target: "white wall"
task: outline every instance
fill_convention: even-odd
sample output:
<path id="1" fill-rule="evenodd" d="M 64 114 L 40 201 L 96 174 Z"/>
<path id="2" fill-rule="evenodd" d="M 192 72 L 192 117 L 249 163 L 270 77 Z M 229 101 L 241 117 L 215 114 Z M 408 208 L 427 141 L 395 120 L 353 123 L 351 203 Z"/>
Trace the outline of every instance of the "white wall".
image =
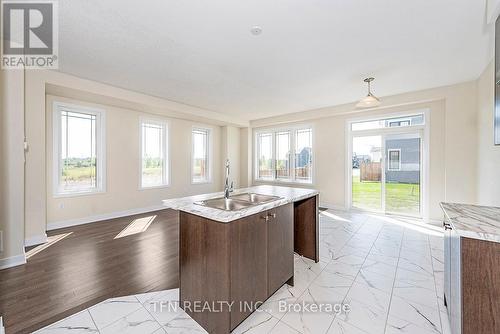
<path id="1" fill-rule="evenodd" d="M 252 129 L 248 127 L 240 129 L 240 179 L 242 187 L 248 187 L 252 185 L 252 149 L 253 145 L 252 136 Z"/>
<path id="2" fill-rule="evenodd" d="M 24 139 L 24 74 L 22 70 L 0 70 L 0 228 L 3 232 L 3 250 L 0 254 L 0 268 L 25 263 L 24 250 L 24 149 L 23 145 Z"/>
<path id="3" fill-rule="evenodd" d="M 356 117 L 407 111 L 425 108 L 430 109 L 430 133 L 429 202 L 428 206 L 430 218 L 439 219 L 443 216 L 438 202 L 447 201 L 475 203 L 477 177 L 476 154 L 477 144 L 476 82 L 468 82 L 462 84 L 397 95 L 383 98 L 383 105 L 379 108 L 364 111 L 356 110 L 353 104 L 325 108 L 254 121 L 250 125 L 255 128 L 283 125 L 289 123 L 312 123 L 314 128 L 314 145 L 313 150 L 315 167 L 315 176 L 314 187 L 319 190 L 322 203 L 334 207 L 344 208 L 346 204 L 346 120 Z"/>
<path id="4" fill-rule="evenodd" d="M 478 147 L 477 151 L 478 171 L 478 182 L 477 186 L 478 202 L 483 205 L 500 206 L 500 146 L 494 146 L 494 64 L 492 61 L 477 81 L 477 88 L 478 96 L 477 100 L 478 108 Z"/>
<path id="5" fill-rule="evenodd" d="M 230 126 L 223 126 L 221 130 L 222 153 L 222 161 L 223 163 L 222 168 L 224 168 L 224 163 L 228 158 L 230 162 L 230 182 L 233 182 L 235 188 L 239 188 L 241 184 L 240 175 L 240 130 L 238 127 Z"/>
<path id="6" fill-rule="evenodd" d="M 44 237 L 48 222 L 73 221 L 81 221 L 88 217 L 104 217 L 109 213 L 159 205 L 164 198 L 181 196 L 195 193 L 222 190 L 221 145 L 221 126 L 245 126 L 249 123 L 230 116 L 146 95 L 83 79 L 55 71 L 26 71 L 26 134 L 30 149 L 26 156 L 25 240 L 40 240 Z M 108 110 L 107 123 L 108 186 L 105 194 L 74 198 L 58 199 L 52 198 L 50 164 L 51 147 L 50 142 L 50 125 L 47 121 L 47 113 L 46 106 L 51 107 L 50 95 L 61 96 L 72 102 L 96 105 Z M 169 188 L 139 191 L 137 186 L 138 168 L 138 118 L 141 113 L 147 113 L 168 119 L 171 124 L 171 150 L 172 184 Z M 191 142 L 191 128 L 193 124 L 211 126 L 214 130 L 214 150 L 213 183 L 202 185 L 191 185 L 190 172 Z"/>
<path id="7" fill-rule="evenodd" d="M 49 227 L 60 224 L 60 222 L 78 220 L 96 216 L 100 217 L 106 214 L 144 208 L 161 207 L 161 200 L 201 193 L 220 191 L 222 183 L 221 174 L 222 164 L 221 147 L 221 127 L 197 123 L 190 121 L 173 118 L 168 118 L 137 111 L 98 104 L 93 104 L 73 99 L 48 95 L 46 110 L 46 138 L 47 220 Z M 70 197 L 54 197 L 52 186 L 53 168 L 52 147 L 52 113 L 54 101 L 64 102 L 78 105 L 96 107 L 105 111 L 106 119 L 105 135 L 106 139 L 106 192 L 98 194 Z M 168 122 L 169 128 L 170 185 L 164 188 L 144 189 L 139 189 L 140 177 L 140 116 L 159 118 Z M 191 184 L 191 129 L 195 125 L 211 128 L 213 149 L 212 156 L 212 182 L 207 184 Z"/>

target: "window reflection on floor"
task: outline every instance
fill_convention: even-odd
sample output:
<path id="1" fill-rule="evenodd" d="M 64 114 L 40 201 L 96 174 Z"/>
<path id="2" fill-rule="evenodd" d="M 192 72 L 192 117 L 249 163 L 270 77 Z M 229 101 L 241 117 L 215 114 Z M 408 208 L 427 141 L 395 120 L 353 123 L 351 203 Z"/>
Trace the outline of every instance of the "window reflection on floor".
<path id="1" fill-rule="evenodd" d="M 68 233 L 60 234 L 52 236 L 47 237 L 47 242 L 38 246 L 37 246 L 30 250 L 26 252 L 26 258 L 28 259 L 34 255 L 37 254 L 51 246 L 61 240 L 72 234 L 74 232 L 70 232 Z"/>
<path id="2" fill-rule="evenodd" d="M 149 226 L 150 226 L 157 216 L 153 215 L 154 216 L 150 216 L 139 218 L 134 220 L 126 227 L 116 236 L 115 235 L 114 239 L 118 239 L 124 237 L 136 234 L 141 233 L 147 230 Z"/>

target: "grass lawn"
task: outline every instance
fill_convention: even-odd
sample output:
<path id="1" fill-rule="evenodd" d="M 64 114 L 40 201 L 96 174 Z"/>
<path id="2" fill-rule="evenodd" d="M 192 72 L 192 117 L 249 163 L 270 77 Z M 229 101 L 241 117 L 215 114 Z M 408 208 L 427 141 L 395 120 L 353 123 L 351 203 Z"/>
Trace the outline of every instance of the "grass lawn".
<path id="1" fill-rule="evenodd" d="M 77 182 L 75 181 L 80 181 L 90 179 L 95 173 L 94 167 L 63 167 L 63 174 L 66 178 L 67 180 Z"/>
<path id="2" fill-rule="evenodd" d="M 72 166 L 68 167 L 63 167 L 63 176 L 61 180 L 61 186 L 66 190 L 73 190 L 77 191 L 82 189 L 86 189 L 91 186 L 95 186 L 96 181 L 95 176 L 95 167 L 75 167 Z"/>
<path id="3" fill-rule="evenodd" d="M 395 183 L 388 183 L 386 186 L 386 211 L 393 212 L 415 214 L 419 214 L 420 186 L 417 184 Z M 352 192 L 353 206 L 364 209 L 377 210 L 381 210 L 381 182 L 360 182 L 359 175 L 353 175 L 352 187 L 353 186 Z"/>

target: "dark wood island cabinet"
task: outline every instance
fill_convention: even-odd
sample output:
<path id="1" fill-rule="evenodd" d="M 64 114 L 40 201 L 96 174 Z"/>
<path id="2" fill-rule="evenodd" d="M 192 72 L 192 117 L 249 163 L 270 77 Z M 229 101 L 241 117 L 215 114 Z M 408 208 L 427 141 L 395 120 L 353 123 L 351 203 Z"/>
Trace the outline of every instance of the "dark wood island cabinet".
<path id="1" fill-rule="evenodd" d="M 180 306 L 209 333 L 224 334 L 232 331 L 267 299 L 285 284 L 293 285 L 294 267 L 294 251 L 319 262 L 318 244 L 318 192 L 311 192 L 310 197 L 301 196 L 297 201 L 289 200 L 278 206 L 265 206 L 257 212 L 243 217 L 222 222 L 216 218 L 214 219 L 183 210 L 179 211 L 180 235 Z M 254 192 L 264 193 L 261 187 L 255 187 Z"/>

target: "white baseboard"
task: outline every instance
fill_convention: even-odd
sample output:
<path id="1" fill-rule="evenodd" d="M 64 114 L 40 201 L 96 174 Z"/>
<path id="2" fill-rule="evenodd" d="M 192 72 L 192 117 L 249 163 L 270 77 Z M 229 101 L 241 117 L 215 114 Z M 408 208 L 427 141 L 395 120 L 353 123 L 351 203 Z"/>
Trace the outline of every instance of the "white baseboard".
<path id="1" fill-rule="evenodd" d="M 86 217 L 67 220 L 62 221 L 50 222 L 47 225 L 47 230 L 49 231 L 62 228 L 92 223 L 104 220 L 123 217 L 131 215 L 140 214 L 160 210 L 166 209 L 166 207 L 162 205 L 153 206 L 144 208 L 140 208 L 122 211 L 103 214 Z"/>
<path id="2" fill-rule="evenodd" d="M 35 236 L 28 238 L 26 238 L 25 241 L 25 247 L 35 246 L 36 245 L 42 244 L 47 242 L 47 236 L 45 233 L 42 235 Z"/>
<path id="3" fill-rule="evenodd" d="M 23 254 L 17 255 L 12 257 L 0 259 L 0 270 L 17 266 L 22 265 L 26 263 L 26 258 L 24 252 Z"/>
<path id="4" fill-rule="evenodd" d="M 346 207 L 344 206 L 337 205 L 329 203 L 324 202 L 320 202 L 320 207 L 329 209 L 343 211 L 347 211 Z"/>

